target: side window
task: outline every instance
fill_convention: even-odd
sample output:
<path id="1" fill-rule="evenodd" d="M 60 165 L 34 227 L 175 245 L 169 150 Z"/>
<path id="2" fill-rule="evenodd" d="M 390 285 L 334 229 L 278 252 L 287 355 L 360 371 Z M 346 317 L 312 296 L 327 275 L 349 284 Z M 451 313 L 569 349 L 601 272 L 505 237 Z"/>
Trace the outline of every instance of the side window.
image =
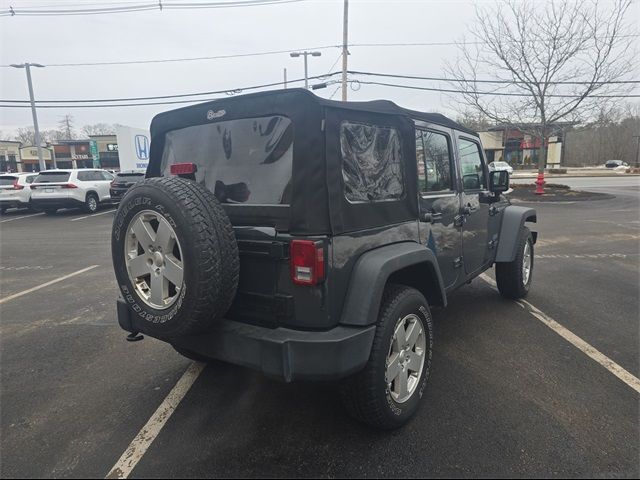
<path id="1" fill-rule="evenodd" d="M 430 131 L 422 130 L 416 130 L 416 156 L 418 164 L 418 170 L 419 192 L 426 193 L 449 191 L 453 190 L 451 174 L 451 155 L 449 142 L 446 135 Z"/>
<path id="2" fill-rule="evenodd" d="M 371 202 L 401 199 L 404 193 L 404 178 L 402 152 L 400 134 L 396 128 L 349 122 L 342 122 L 340 132 L 340 137 L 342 160 L 342 173 L 344 184 L 345 196 L 349 202 Z"/>
<path id="3" fill-rule="evenodd" d="M 90 172 L 85 171 L 81 171 L 77 173 L 77 179 L 80 181 L 87 181 L 91 180 L 90 176 Z"/>
<path id="4" fill-rule="evenodd" d="M 483 166 L 483 163 L 480 151 L 480 146 L 474 142 L 460 138 L 458 141 L 460 164 L 464 190 L 473 190 L 486 188 L 486 183 Z"/>
<path id="5" fill-rule="evenodd" d="M 100 180 L 104 180 L 111 181 L 115 178 L 114 176 L 107 172 L 101 171 L 103 172 L 98 172 L 101 176 Z"/>
<path id="6" fill-rule="evenodd" d="M 29 184 L 33 183 L 33 182 L 36 177 L 36 175 L 26 176 L 26 183 Z"/>

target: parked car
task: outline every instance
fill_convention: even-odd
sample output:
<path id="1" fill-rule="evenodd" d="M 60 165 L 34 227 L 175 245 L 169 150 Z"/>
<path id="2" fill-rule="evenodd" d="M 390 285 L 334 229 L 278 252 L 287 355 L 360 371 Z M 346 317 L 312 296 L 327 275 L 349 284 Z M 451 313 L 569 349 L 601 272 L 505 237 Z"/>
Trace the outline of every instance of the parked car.
<path id="1" fill-rule="evenodd" d="M 9 208 L 22 208 L 31 207 L 30 198 L 31 200 L 31 190 L 29 186 L 37 176 L 37 173 L 9 173 L 0 175 L 0 212 L 3 213 Z"/>
<path id="2" fill-rule="evenodd" d="M 111 203 L 110 191 L 110 185 L 115 176 L 104 170 L 96 169 L 79 169 L 59 170 L 41 171 L 30 186 L 32 191 L 31 200 L 33 207 L 42 210 L 49 215 L 55 214 L 59 208 L 82 208 L 89 213 L 97 212 L 100 204 Z"/>
<path id="3" fill-rule="evenodd" d="M 126 192 L 134 185 L 138 182 L 144 180 L 145 176 L 145 171 L 127 171 L 125 172 L 120 172 L 115 174 L 115 177 L 110 186 L 110 192 L 111 200 L 115 203 L 119 202 Z"/>
<path id="4" fill-rule="evenodd" d="M 513 167 L 510 166 L 507 162 L 499 161 L 496 161 L 489 163 L 488 168 L 489 166 L 489 171 L 507 171 L 510 176 L 513 172 Z"/>
<path id="5" fill-rule="evenodd" d="M 621 160 L 610 160 L 605 163 L 605 167 L 608 168 L 625 167 L 629 167 L 628 163 L 624 162 Z"/>
<path id="6" fill-rule="evenodd" d="M 341 102 L 323 99 L 301 88 L 237 96 L 158 114 L 150 125 L 153 146 L 146 179 L 134 185 L 120 203 L 112 228 L 112 259 L 121 295 L 117 302 L 118 321 L 130 340 L 141 340 L 140 332 L 169 343 L 184 356 L 203 361 L 217 359 L 249 367 L 287 382 L 302 380 L 338 380 L 346 409 L 358 420 L 381 429 L 399 428 L 415 414 L 424 394 L 431 367 L 434 333 L 430 307 L 460 301 L 452 292 L 495 265 L 498 290 L 507 298 L 524 298 L 532 284 L 536 235 L 524 223 L 538 220 L 535 209 L 512 205 L 502 193 L 509 188 L 509 173 L 489 170 L 478 134 L 443 116 L 404 109 L 389 101 Z"/>

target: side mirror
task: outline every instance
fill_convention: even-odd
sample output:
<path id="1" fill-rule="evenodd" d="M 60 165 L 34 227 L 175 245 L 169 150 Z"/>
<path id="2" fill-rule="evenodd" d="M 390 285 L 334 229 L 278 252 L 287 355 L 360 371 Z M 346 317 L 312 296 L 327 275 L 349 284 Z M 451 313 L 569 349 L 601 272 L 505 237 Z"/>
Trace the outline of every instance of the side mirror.
<path id="1" fill-rule="evenodd" d="M 490 171 L 489 174 L 489 191 L 495 194 L 499 194 L 508 190 L 509 190 L 509 173 L 506 171 Z"/>

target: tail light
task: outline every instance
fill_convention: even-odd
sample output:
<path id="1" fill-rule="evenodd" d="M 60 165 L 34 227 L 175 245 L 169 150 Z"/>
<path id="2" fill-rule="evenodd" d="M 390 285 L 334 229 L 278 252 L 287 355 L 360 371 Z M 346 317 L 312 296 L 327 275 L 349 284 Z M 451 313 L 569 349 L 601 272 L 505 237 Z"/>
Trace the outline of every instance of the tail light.
<path id="1" fill-rule="evenodd" d="M 187 175 L 194 174 L 197 170 L 197 165 L 193 163 L 178 163 L 170 165 L 170 173 L 173 175 Z"/>
<path id="2" fill-rule="evenodd" d="M 24 186 L 18 184 L 18 180 L 16 179 L 13 183 L 13 190 L 20 190 L 24 189 Z"/>
<path id="3" fill-rule="evenodd" d="M 291 278 L 294 283 L 300 285 L 316 285 L 324 280 L 325 275 L 324 249 L 321 243 L 308 240 L 291 240 L 290 246 Z"/>
<path id="4" fill-rule="evenodd" d="M 69 189 L 73 189 L 78 188 L 75 184 L 69 183 L 61 185 L 61 188 Z"/>

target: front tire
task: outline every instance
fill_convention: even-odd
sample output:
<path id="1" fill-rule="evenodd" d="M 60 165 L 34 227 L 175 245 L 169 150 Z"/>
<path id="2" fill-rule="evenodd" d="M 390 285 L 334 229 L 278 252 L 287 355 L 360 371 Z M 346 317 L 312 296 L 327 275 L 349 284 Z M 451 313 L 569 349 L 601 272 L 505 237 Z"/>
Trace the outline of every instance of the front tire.
<path id="1" fill-rule="evenodd" d="M 418 409 L 430 372 L 433 342 L 433 326 L 428 304 L 423 295 L 415 289 L 399 285 L 388 285 L 384 293 L 379 314 L 376 333 L 368 363 L 362 371 L 342 381 L 341 395 L 344 405 L 351 415 L 360 421 L 375 428 L 388 430 L 398 428 L 406 424 Z"/>
<path id="2" fill-rule="evenodd" d="M 533 238 L 530 231 L 527 227 L 523 227 L 519 236 L 515 259 L 511 262 L 504 262 L 496 263 L 495 271 L 496 273 L 496 282 L 501 295 L 510 299 L 519 299 L 523 298 L 528 294 L 533 278 L 534 256 L 534 249 Z"/>

